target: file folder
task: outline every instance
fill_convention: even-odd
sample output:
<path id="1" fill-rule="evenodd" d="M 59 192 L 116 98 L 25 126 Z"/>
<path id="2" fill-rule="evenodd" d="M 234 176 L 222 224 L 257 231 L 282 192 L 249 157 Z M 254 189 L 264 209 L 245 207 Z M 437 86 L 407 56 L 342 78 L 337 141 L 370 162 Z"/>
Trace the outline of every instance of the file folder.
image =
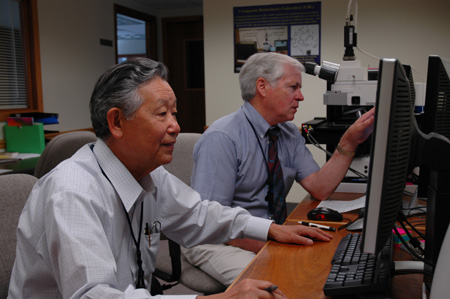
<path id="1" fill-rule="evenodd" d="M 5 125 L 4 127 L 5 133 L 6 149 L 8 152 L 31 153 L 37 153 L 41 154 L 45 147 L 44 129 L 42 123 L 37 123 L 30 126 L 11 126 Z"/>

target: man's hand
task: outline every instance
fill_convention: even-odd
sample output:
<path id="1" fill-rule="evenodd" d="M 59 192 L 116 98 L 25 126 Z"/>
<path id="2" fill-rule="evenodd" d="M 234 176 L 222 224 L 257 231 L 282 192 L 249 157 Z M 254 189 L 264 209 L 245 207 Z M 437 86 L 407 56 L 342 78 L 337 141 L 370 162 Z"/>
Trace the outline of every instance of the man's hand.
<path id="1" fill-rule="evenodd" d="M 207 296 L 200 296 L 196 297 L 199 299 L 203 298 L 218 299 L 232 298 L 253 299 L 286 298 L 286 297 L 281 290 L 277 289 L 275 291 L 271 292 L 264 290 L 272 285 L 270 282 L 266 281 L 250 279 L 244 279 L 223 293 Z"/>
<path id="2" fill-rule="evenodd" d="M 283 243 L 288 243 L 306 245 L 311 245 L 314 243 L 313 240 L 325 241 L 329 241 L 332 239 L 332 235 L 329 234 L 318 228 L 304 226 L 302 225 L 278 225 L 273 223 L 270 227 L 268 235 L 269 239 L 277 241 Z"/>
<path id="3" fill-rule="evenodd" d="M 339 143 L 342 148 L 347 151 L 355 151 L 359 144 L 365 141 L 372 132 L 373 130 L 375 107 L 372 108 L 372 109 L 365 113 L 352 124 L 347 130 L 344 134 Z"/>

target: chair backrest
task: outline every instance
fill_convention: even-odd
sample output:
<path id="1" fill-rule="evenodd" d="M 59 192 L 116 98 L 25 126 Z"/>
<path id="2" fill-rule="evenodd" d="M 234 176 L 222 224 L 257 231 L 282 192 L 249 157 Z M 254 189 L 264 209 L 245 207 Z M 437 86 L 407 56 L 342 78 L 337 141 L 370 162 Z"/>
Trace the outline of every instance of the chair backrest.
<path id="1" fill-rule="evenodd" d="M 180 133 L 177 138 L 177 141 L 175 145 L 175 149 L 173 154 L 173 158 L 172 162 L 164 166 L 165 169 L 177 177 L 181 180 L 188 185 L 190 185 L 192 169 L 194 164 L 193 157 L 193 149 L 195 144 L 202 135 L 199 133 Z"/>
<path id="2" fill-rule="evenodd" d="M 94 133 L 90 131 L 74 131 L 61 134 L 54 137 L 46 146 L 36 165 L 35 169 L 34 174 L 37 178 L 41 178 L 43 176 L 65 159 L 69 158 L 79 149 L 84 145 L 90 142 L 95 142 L 97 139 Z"/>
<path id="3" fill-rule="evenodd" d="M 28 174 L 7 174 L 0 176 L 0 197 L 1 201 L 0 210 L 0 238 L 1 242 L 0 249 L 0 299 L 7 297 L 11 272 L 13 267 L 16 251 L 16 231 L 19 218 L 31 190 L 38 178 Z"/>
<path id="4" fill-rule="evenodd" d="M 179 282 L 192 290 L 207 295 L 225 291 L 226 287 L 212 277 L 197 267 L 190 264 L 180 251 L 180 245 L 169 239 L 161 241 L 161 247 L 158 253 L 158 257 L 154 274 L 157 277 L 167 282 Z M 192 169 L 194 164 L 193 157 L 193 150 L 195 144 L 202 135 L 199 133 L 180 133 L 177 138 L 172 162 L 164 166 L 166 170 L 174 175 L 188 185 L 190 185 Z M 165 284 L 162 289 L 166 289 Z"/>

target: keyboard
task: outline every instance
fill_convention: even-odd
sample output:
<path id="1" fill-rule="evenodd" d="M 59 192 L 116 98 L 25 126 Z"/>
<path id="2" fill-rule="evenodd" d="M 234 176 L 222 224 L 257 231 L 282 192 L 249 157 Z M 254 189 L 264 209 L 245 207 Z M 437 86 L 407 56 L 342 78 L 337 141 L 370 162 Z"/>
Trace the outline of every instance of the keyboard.
<path id="1" fill-rule="evenodd" d="M 378 255 L 363 253 L 360 250 L 361 233 L 348 233 L 341 241 L 336 250 L 331 262 L 332 266 L 326 282 L 323 288 L 325 295 L 329 296 L 362 293 L 381 293 L 389 290 L 389 280 L 392 262 L 392 250 L 393 242 L 391 237 Z"/>

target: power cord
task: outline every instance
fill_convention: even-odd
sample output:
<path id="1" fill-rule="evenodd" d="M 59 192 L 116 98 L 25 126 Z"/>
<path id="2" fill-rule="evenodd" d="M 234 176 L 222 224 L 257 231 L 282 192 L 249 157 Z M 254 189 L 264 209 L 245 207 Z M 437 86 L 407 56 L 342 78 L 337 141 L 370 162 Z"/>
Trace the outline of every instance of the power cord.
<path id="1" fill-rule="evenodd" d="M 399 239 L 406 250 L 414 257 L 418 260 L 423 262 L 424 263 L 433 267 L 434 267 L 434 263 L 428 260 L 427 260 L 422 256 L 418 254 L 417 250 L 418 251 L 423 255 L 424 251 L 419 240 L 411 235 L 406 227 L 403 222 L 406 218 L 404 214 L 401 211 L 399 214 L 398 220 L 403 229 L 410 239 L 408 243 L 404 240 L 402 236 L 398 230 L 397 227 L 394 227 L 394 230 Z M 422 237 L 424 235 L 421 233 L 412 226 L 410 224 L 410 227 Z M 410 247 L 413 245 L 414 249 Z"/>

